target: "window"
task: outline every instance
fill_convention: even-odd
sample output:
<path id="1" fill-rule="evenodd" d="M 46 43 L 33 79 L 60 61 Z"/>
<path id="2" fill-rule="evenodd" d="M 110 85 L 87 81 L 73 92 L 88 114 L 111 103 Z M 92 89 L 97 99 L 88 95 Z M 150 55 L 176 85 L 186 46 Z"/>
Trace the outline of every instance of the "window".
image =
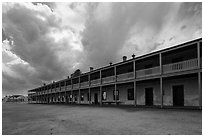
<path id="1" fill-rule="evenodd" d="M 113 91 L 113 100 L 115 100 L 115 96 L 118 101 L 119 99 L 119 90 L 115 90 L 117 91 Z"/>
<path id="2" fill-rule="evenodd" d="M 106 100 L 107 98 L 107 92 L 106 91 L 102 91 L 102 100 Z"/>
<path id="3" fill-rule="evenodd" d="M 127 94 L 128 100 L 134 100 L 134 88 L 131 88 L 127 90 Z"/>
<path id="4" fill-rule="evenodd" d="M 81 101 L 84 101 L 84 93 L 81 93 Z"/>

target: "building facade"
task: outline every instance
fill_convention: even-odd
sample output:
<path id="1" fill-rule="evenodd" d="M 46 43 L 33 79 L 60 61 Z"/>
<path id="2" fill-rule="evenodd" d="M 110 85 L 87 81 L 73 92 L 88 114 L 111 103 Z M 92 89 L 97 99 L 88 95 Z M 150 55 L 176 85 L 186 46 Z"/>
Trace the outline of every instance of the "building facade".
<path id="1" fill-rule="evenodd" d="M 33 89 L 28 91 L 28 95 L 30 99 L 29 103 L 55 103 L 78 104 L 98 104 L 102 105 L 109 104 L 125 105 L 146 106 L 156 106 L 163 107 L 167 106 L 176 107 L 193 107 L 202 108 L 202 38 L 180 44 L 176 46 L 151 53 L 137 57 L 132 56 L 132 59 L 127 60 L 125 59 L 121 62 L 93 70 L 93 69 L 86 73 L 81 74 L 80 76 L 68 78 Z"/>

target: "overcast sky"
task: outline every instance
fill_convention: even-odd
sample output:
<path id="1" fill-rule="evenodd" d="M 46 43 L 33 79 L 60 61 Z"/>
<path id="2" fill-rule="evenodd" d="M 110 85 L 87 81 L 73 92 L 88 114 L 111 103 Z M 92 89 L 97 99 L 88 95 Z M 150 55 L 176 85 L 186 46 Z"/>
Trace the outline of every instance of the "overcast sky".
<path id="1" fill-rule="evenodd" d="M 107 65 L 111 62 L 115 63 L 122 60 L 122 56 L 126 55 L 129 59 L 133 53 L 137 56 L 168 47 L 173 46 L 180 43 L 202 37 L 202 3 L 2 3 L 2 88 L 3 96 L 14 94 L 22 94 L 26 95 L 28 89 L 32 89 L 45 83 L 49 83 L 53 80 L 57 81 L 65 78 L 77 69 L 87 72 L 90 66 L 97 68 Z"/>

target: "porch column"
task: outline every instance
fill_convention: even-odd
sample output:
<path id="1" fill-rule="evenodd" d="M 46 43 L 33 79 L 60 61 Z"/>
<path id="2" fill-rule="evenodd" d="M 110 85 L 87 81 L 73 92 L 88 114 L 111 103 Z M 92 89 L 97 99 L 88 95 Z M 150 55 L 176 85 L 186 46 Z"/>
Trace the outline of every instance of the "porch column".
<path id="1" fill-rule="evenodd" d="M 162 76 L 163 72 L 162 61 L 162 55 L 160 52 L 159 57 L 160 71 L 160 86 L 161 100 L 161 108 L 163 108 L 163 80 Z"/>
<path id="2" fill-rule="evenodd" d="M 199 98 L 199 108 L 202 109 L 202 77 L 201 72 L 198 72 L 198 84 Z"/>
<path id="3" fill-rule="evenodd" d="M 79 88 L 79 104 L 81 104 L 81 92 Z"/>
<path id="4" fill-rule="evenodd" d="M 73 104 L 73 86 L 72 77 L 71 80 L 71 104 Z"/>
<path id="5" fill-rule="evenodd" d="M 71 90 L 71 104 L 73 104 L 73 90 Z"/>
<path id="6" fill-rule="evenodd" d="M 89 86 L 89 92 L 88 90 L 89 94 L 89 104 L 91 104 L 91 90 Z"/>
<path id="7" fill-rule="evenodd" d="M 100 94 L 99 92 L 100 96 L 99 94 L 100 100 L 100 105 L 102 105 L 102 86 L 100 86 Z"/>
<path id="8" fill-rule="evenodd" d="M 136 87 L 136 83 L 135 78 L 136 80 L 136 74 L 135 61 L 133 61 L 133 73 L 134 77 L 133 75 L 134 79 L 134 106 L 138 105 L 137 104 L 137 98 Z"/>
<path id="9" fill-rule="evenodd" d="M 88 96 L 89 95 L 88 99 L 89 97 L 89 104 L 91 104 L 91 93 L 90 89 L 91 85 L 90 72 L 88 75 L 89 87 L 88 94 L 89 92 Z"/>
<path id="10" fill-rule="evenodd" d="M 80 79 L 80 75 L 79 77 L 79 104 L 81 104 L 81 95 L 80 86 L 81 88 Z"/>
<path id="11" fill-rule="evenodd" d="M 117 88 L 117 83 L 116 85 L 117 80 L 116 67 L 115 65 L 114 69 L 115 79 L 115 88 L 114 86 L 115 92 L 114 91 L 115 101 L 116 105 L 117 103 L 117 90 L 116 92 Z M 118 92 L 118 94 L 119 94 L 119 93 Z"/>
<path id="12" fill-rule="evenodd" d="M 49 104 L 49 96 L 48 91 L 46 95 L 47 95 L 47 104 Z"/>
<path id="13" fill-rule="evenodd" d="M 164 78 L 160 77 L 160 86 L 161 98 L 161 108 L 163 108 L 163 79 Z"/>
<path id="14" fill-rule="evenodd" d="M 100 101 L 100 105 L 102 105 L 102 73 L 100 69 L 100 88 L 99 95 Z"/>
<path id="15" fill-rule="evenodd" d="M 137 106 L 137 99 L 136 86 L 136 81 L 134 79 L 134 106 Z"/>
<path id="16" fill-rule="evenodd" d="M 65 104 L 67 104 L 67 96 L 66 92 L 67 93 L 65 89 L 65 94 L 64 99 Z"/>

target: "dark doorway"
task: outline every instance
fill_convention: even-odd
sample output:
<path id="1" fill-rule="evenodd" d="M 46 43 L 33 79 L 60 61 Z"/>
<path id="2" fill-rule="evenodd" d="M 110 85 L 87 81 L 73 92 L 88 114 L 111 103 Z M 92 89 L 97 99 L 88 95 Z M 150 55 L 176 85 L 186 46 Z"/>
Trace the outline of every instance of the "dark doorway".
<path id="1" fill-rule="evenodd" d="M 173 86 L 173 106 L 184 106 L 184 86 L 182 85 L 176 85 L 178 86 Z"/>
<path id="2" fill-rule="evenodd" d="M 94 96 L 94 104 L 98 104 L 98 93 L 95 93 Z"/>
<path id="3" fill-rule="evenodd" d="M 153 88 L 145 88 L 145 105 L 149 106 L 153 106 Z"/>

